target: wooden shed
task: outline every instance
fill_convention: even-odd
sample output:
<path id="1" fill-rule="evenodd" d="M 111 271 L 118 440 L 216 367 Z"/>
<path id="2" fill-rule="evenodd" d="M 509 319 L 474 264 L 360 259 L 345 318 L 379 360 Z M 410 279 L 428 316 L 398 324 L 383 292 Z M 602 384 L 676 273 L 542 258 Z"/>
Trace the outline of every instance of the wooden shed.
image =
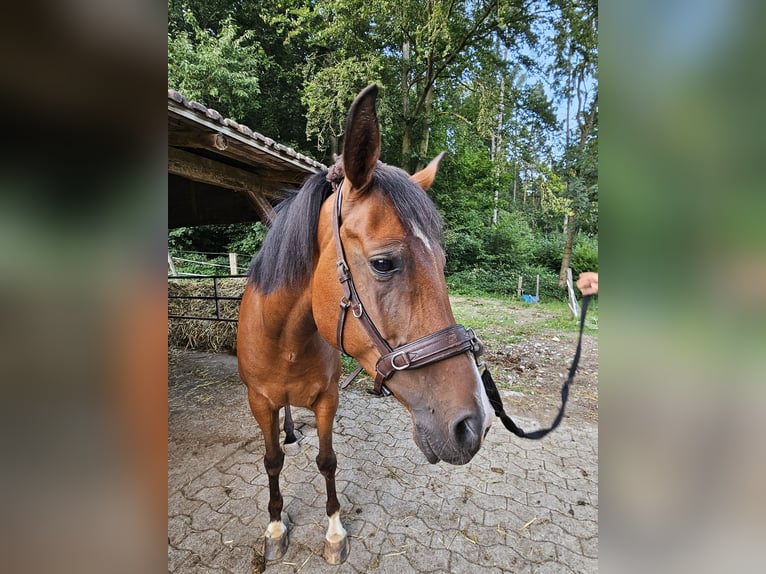
<path id="1" fill-rule="evenodd" d="M 323 169 L 324 165 L 240 124 L 201 104 L 187 100 L 175 90 L 168 90 L 168 228 L 187 226 L 262 221 L 267 222 L 271 207 L 286 195 L 286 190 L 299 187 L 308 176 Z"/>

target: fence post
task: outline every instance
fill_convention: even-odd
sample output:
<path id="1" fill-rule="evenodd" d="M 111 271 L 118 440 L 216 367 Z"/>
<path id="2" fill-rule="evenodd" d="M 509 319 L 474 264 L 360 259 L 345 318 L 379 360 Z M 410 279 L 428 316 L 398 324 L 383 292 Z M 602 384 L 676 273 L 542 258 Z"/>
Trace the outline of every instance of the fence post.
<path id="1" fill-rule="evenodd" d="M 237 257 L 237 253 L 229 253 L 229 258 L 230 274 L 233 275 L 238 275 Z"/>
<path id="2" fill-rule="evenodd" d="M 177 276 L 178 274 L 173 261 L 171 254 L 168 252 L 168 263 L 171 273 L 172 276 Z"/>
<path id="3" fill-rule="evenodd" d="M 536 297 L 536 301 L 539 302 L 539 291 L 540 281 L 540 277 L 539 273 L 536 277 L 536 291 L 535 295 Z"/>
<path id="4" fill-rule="evenodd" d="M 518 283 L 517 294 L 518 298 L 520 299 L 522 295 L 522 275 L 519 275 Z"/>
<path id="5" fill-rule="evenodd" d="M 574 319 L 579 319 L 580 313 L 580 309 L 575 295 L 571 268 L 567 268 L 566 275 L 566 280 L 568 291 L 569 299 L 568 304 L 571 312 Z"/>
<path id="6" fill-rule="evenodd" d="M 213 279 L 214 292 L 215 302 L 215 315 L 216 319 L 220 319 L 220 314 L 218 286 L 217 277 L 214 276 Z"/>

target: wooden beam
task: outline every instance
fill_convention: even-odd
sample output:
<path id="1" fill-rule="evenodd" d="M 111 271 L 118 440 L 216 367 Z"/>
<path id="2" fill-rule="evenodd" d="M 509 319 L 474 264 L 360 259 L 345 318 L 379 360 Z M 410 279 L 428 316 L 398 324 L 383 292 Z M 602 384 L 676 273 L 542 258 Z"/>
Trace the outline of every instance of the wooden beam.
<path id="1" fill-rule="evenodd" d="M 249 192 L 246 192 L 248 198 L 258 213 L 261 220 L 269 226 L 272 224 L 272 214 L 273 208 L 271 204 L 266 200 L 262 194 Z"/>
<path id="2" fill-rule="evenodd" d="M 227 137 L 220 133 L 207 133 L 196 131 L 168 131 L 168 146 L 199 148 L 223 151 L 229 147 L 229 141 Z"/>
<path id="3" fill-rule="evenodd" d="M 291 171 L 306 172 L 306 176 L 321 170 L 324 166 L 306 157 L 291 157 L 287 154 L 268 145 L 257 137 L 253 137 L 253 132 L 245 133 L 227 126 L 222 127 L 218 122 L 208 117 L 201 117 L 197 111 L 190 109 L 175 101 L 168 101 L 168 108 L 169 119 L 177 118 L 193 124 L 195 129 L 199 126 L 203 126 L 212 131 L 225 133 L 231 144 L 238 142 L 249 148 L 257 150 Z M 236 146 L 231 145 L 229 151 Z M 252 154 L 248 155 L 252 162 Z M 288 168 L 289 165 L 298 170 Z"/>
<path id="4" fill-rule="evenodd" d="M 286 196 L 280 188 L 264 186 L 265 179 L 253 173 L 183 150 L 173 147 L 168 147 L 168 172 L 188 179 L 254 195 L 259 195 L 276 199 L 281 199 Z"/>

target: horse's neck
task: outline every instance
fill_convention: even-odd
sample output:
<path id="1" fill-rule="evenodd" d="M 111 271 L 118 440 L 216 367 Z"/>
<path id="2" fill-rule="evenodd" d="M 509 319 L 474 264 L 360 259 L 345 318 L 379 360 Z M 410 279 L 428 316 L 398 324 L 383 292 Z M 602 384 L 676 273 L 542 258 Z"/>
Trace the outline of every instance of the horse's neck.
<path id="1" fill-rule="evenodd" d="M 298 338 L 304 338 L 312 336 L 317 330 L 313 319 L 310 289 L 299 293 L 284 291 L 264 299 L 262 310 L 265 321 L 275 333 L 279 332 L 281 337 Z"/>

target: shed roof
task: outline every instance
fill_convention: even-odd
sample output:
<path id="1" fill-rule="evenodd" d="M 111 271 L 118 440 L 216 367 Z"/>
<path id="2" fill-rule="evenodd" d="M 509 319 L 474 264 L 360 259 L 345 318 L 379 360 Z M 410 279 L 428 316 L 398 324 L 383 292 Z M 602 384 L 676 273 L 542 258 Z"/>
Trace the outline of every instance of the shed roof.
<path id="1" fill-rule="evenodd" d="M 189 101 L 176 91 L 168 89 L 168 224 L 170 228 L 218 223 L 233 223 L 262 220 L 266 222 L 272 206 L 286 196 L 286 190 L 300 186 L 307 176 L 324 169 L 324 165 L 245 126 L 223 116 L 215 110 L 193 101 Z"/>

